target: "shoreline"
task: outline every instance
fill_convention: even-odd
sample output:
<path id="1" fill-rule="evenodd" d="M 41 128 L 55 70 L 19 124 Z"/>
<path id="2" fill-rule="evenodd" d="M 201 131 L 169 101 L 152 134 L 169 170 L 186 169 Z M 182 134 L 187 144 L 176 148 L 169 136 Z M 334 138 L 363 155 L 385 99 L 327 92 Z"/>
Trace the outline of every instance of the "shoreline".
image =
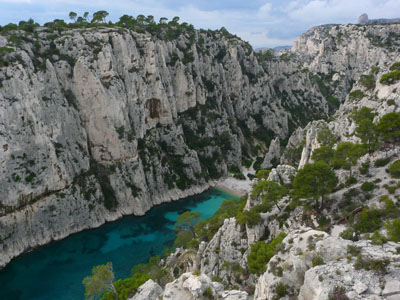
<path id="1" fill-rule="evenodd" d="M 73 235 L 81 232 L 98 228 L 108 223 L 111 223 L 119 220 L 126 216 L 140 216 L 145 214 L 154 207 L 163 204 L 180 200 L 184 198 L 201 194 L 210 188 L 215 188 L 239 198 L 250 192 L 252 188 L 252 183 L 249 179 L 245 180 L 239 180 L 232 177 L 228 177 L 218 180 L 209 182 L 205 185 L 201 186 L 197 186 L 198 190 L 192 188 L 190 192 L 186 190 L 186 195 L 179 195 L 182 196 L 178 198 L 171 197 L 166 201 L 153 205 L 143 214 L 139 214 L 131 213 L 127 214 L 121 213 L 120 215 L 109 218 L 104 218 L 103 222 L 96 224 L 87 224 L 78 230 L 73 230 L 67 234 L 63 234 L 58 236 L 53 236 L 50 241 L 40 242 L 27 248 L 23 251 L 6 259 L 4 263 L 0 263 L 0 270 L 2 270 L 12 261 L 23 255 L 48 245 L 65 239 Z"/>
<path id="2" fill-rule="evenodd" d="M 228 193 L 238 197 L 241 197 L 251 192 L 253 183 L 250 179 L 242 180 L 237 179 L 232 177 L 226 177 L 226 178 L 215 181 L 212 184 L 214 188 L 220 189 Z"/>
<path id="3" fill-rule="evenodd" d="M 55 242 L 61 241 L 75 234 L 82 233 L 80 232 L 96 229 L 106 224 L 118 221 L 125 217 L 130 216 L 136 216 L 138 217 L 143 216 L 156 206 L 173 202 L 181 200 L 185 198 L 194 196 L 199 195 L 203 193 L 213 187 L 214 187 L 213 182 L 208 182 L 203 185 L 194 186 L 186 190 L 179 190 L 182 194 L 176 197 L 171 196 L 158 203 L 154 204 L 142 214 L 132 213 L 123 213 L 122 211 L 108 218 L 104 214 L 104 217 L 102 221 L 95 224 L 86 224 L 77 230 L 73 230 L 66 234 L 61 234 L 57 236 L 52 236 L 51 239 L 43 242 L 43 240 L 39 242 L 34 245 L 31 245 L 22 251 L 17 254 L 14 253 L 12 256 L 4 256 L 7 258 L 2 261 L 0 259 L 0 271 L 4 270 L 12 261 L 28 253 L 36 250 L 40 248 L 45 247 Z M 2 254 L 0 251 L 0 258 Z"/>
<path id="4" fill-rule="evenodd" d="M 239 198 L 245 195 L 245 193 L 237 191 L 225 186 L 220 184 L 216 184 L 213 188 L 220 190 L 226 193 Z"/>

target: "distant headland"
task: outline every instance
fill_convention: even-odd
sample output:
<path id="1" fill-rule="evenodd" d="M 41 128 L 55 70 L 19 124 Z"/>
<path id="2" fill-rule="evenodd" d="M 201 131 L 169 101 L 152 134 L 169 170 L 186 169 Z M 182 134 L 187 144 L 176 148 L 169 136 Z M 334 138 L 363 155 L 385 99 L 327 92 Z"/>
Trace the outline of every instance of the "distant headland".
<path id="1" fill-rule="evenodd" d="M 358 23 L 363 25 L 370 24 L 376 24 L 393 23 L 400 22 L 400 18 L 390 19 L 380 18 L 382 19 L 374 19 L 370 20 L 368 16 L 368 14 L 364 13 L 358 19 Z"/>

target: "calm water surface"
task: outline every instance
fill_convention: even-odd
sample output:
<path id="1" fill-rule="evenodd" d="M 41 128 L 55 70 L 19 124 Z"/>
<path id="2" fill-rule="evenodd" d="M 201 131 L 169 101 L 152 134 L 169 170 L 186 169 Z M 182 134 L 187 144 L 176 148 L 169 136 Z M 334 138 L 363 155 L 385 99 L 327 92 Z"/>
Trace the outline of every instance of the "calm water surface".
<path id="1" fill-rule="evenodd" d="M 84 277 L 90 274 L 93 266 L 112 261 L 117 279 L 129 276 L 133 265 L 146 262 L 151 255 L 161 254 L 166 246 L 171 247 L 176 235 L 172 229 L 178 215 L 186 211 L 199 211 L 203 219 L 211 217 L 218 209 L 224 199 L 235 199 L 233 196 L 216 189 L 213 189 L 202 194 L 177 201 L 160 205 L 153 208 L 142 217 L 128 216 L 114 222 L 106 224 L 98 228 L 75 234 L 67 238 L 23 255 L 13 261 L 0 272 L 0 300 L 74 300 L 83 299 L 84 288 L 81 282 Z"/>

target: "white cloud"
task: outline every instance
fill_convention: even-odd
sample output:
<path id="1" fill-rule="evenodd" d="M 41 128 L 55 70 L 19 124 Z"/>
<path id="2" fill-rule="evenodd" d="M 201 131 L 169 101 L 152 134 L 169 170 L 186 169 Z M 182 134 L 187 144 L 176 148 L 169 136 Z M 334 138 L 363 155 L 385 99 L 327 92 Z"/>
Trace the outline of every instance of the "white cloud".
<path id="1" fill-rule="evenodd" d="M 365 12 L 369 14 L 371 18 L 381 18 L 400 17 L 400 1 L 396 0 L 383 1 L 371 0 L 355 0 L 351 1 L 347 0 L 314 0 L 303 2 L 296 0 L 289 2 L 289 8 L 286 12 L 291 19 L 306 24 L 339 23 L 356 23 L 358 16 Z"/>
<path id="2" fill-rule="evenodd" d="M 250 42 L 254 46 L 272 46 L 291 44 L 298 35 L 315 25 L 331 23 L 355 23 L 359 15 L 365 12 L 369 14 L 370 18 L 395 17 L 400 17 L 400 0 L 258 0 L 252 3 L 251 8 L 240 10 L 231 6 L 229 0 L 220 0 L 213 10 L 211 5 L 206 7 L 195 0 L 189 0 L 180 2 L 165 0 L 115 0 L 111 1 L 101 0 L 94 1 L 80 0 L 0 0 L 0 20 L 5 23 L 12 22 L 16 23 L 22 19 L 27 19 L 31 17 L 42 23 L 47 22 L 55 18 L 63 18 L 68 19 L 68 12 L 72 10 L 82 15 L 84 11 L 94 12 L 103 8 L 111 13 L 108 19 L 115 21 L 123 14 L 136 15 L 140 14 L 152 15 L 157 19 L 161 17 L 166 17 L 170 19 L 175 16 L 179 16 L 181 20 L 193 24 L 198 28 L 207 28 L 216 29 L 225 27 L 231 32 Z M 226 8 L 221 8 L 224 2 L 226 2 Z M 260 3 L 257 9 L 255 3 Z"/>
<path id="3" fill-rule="evenodd" d="M 256 48 L 265 46 L 270 47 L 281 46 L 292 45 L 294 42 L 296 38 L 289 39 L 285 39 L 273 38 L 269 37 L 268 31 L 258 32 L 239 31 L 239 32 L 235 33 L 242 38 L 244 40 L 250 41 L 251 44 Z"/>
<path id="4" fill-rule="evenodd" d="M 268 17 L 272 11 L 272 3 L 268 3 L 268 2 L 259 8 L 257 15 L 259 17 Z"/>
<path id="5" fill-rule="evenodd" d="M 0 4 L 3 3 L 15 4 L 28 3 L 32 3 L 32 0 L 0 0 Z"/>

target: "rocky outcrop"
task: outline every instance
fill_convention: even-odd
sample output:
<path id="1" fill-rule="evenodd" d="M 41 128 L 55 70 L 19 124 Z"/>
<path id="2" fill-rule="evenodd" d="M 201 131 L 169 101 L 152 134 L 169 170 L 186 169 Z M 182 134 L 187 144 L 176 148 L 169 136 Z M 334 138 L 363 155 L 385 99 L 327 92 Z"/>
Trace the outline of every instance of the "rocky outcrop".
<path id="1" fill-rule="evenodd" d="M 400 22 L 400 18 L 388 19 L 384 18 L 378 19 L 369 19 L 368 14 L 364 13 L 358 19 L 358 24 L 366 25 L 369 24 L 381 24 L 396 23 Z"/>
<path id="2" fill-rule="evenodd" d="M 364 13 L 358 18 L 358 23 L 360 24 L 364 24 L 364 25 L 368 23 L 369 19 L 368 14 Z"/>
<path id="3" fill-rule="evenodd" d="M 386 293 L 397 296 L 398 286 L 400 256 L 395 248 L 400 244 L 390 242 L 382 246 L 372 245 L 370 241 L 353 242 L 336 237 L 320 231 L 302 229 L 289 233 L 283 241 L 279 252 L 270 261 L 267 266 L 267 271 L 260 277 L 256 287 L 254 299 L 272 299 L 276 294 L 277 285 L 287 286 L 286 295 L 291 295 L 303 300 L 327 299 L 329 294 L 333 292 L 335 287 L 340 288 L 351 299 L 374 299 L 383 295 L 382 287 L 387 287 Z M 367 265 L 368 261 L 383 265 L 383 269 L 370 269 Z M 366 265 L 356 265 L 357 258 L 354 252 L 359 253 Z"/>
<path id="4" fill-rule="evenodd" d="M 286 185 L 291 184 L 297 172 L 295 168 L 291 166 L 287 165 L 278 165 L 277 167 L 272 169 L 269 175 L 267 180 L 271 181 L 275 181 L 276 183 Z"/>
<path id="5" fill-rule="evenodd" d="M 220 299 L 227 300 L 246 300 L 250 299 L 250 298 L 246 292 L 242 291 L 234 290 L 223 292 Z"/>
<path id="6" fill-rule="evenodd" d="M 209 277 L 203 274 L 197 275 L 188 272 L 183 274 L 178 278 L 172 282 L 167 284 L 164 290 L 155 282 L 151 280 L 149 280 L 141 286 L 138 289 L 135 295 L 128 300 L 156 300 L 160 299 L 183 300 L 197 300 L 214 299 L 237 300 L 248 300 L 249 298 L 248 294 L 244 291 L 232 290 L 224 290 L 224 286 L 220 283 L 211 281 Z"/>
<path id="7" fill-rule="evenodd" d="M 177 279 L 172 282 L 167 284 L 162 295 L 162 299 L 181 300 L 200 300 L 210 298 L 215 298 L 219 294 L 220 294 L 225 290 L 222 284 L 216 282 L 212 282 L 210 278 L 202 273 L 200 276 L 193 275 L 192 273 L 184 273 Z"/>
<path id="8" fill-rule="evenodd" d="M 128 299 L 129 300 L 158 300 L 160 295 L 162 294 L 163 290 L 159 285 L 152 280 L 151 279 L 147 281 L 144 284 L 139 287 L 136 293 L 133 297 Z"/>
<path id="9" fill-rule="evenodd" d="M 199 247 L 198 256 L 200 259 L 200 271 L 205 274 L 211 277 L 213 276 L 218 277 L 229 283 L 230 282 L 235 283 L 235 276 L 232 276 L 232 269 L 246 269 L 247 258 L 244 252 L 248 247 L 246 233 L 243 226 L 238 225 L 235 218 L 231 218 L 229 219 L 225 219 L 224 223 L 209 243 L 202 242 Z"/>
<path id="10" fill-rule="evenodd" d="M 278 137 L 276 137 L 271 143 L 265 156 L 261 168 L 266 169 L 268 169 L 274 166 L 276 166 L 279 161 L 281 155 L 280 154 L 280 141 Z"/>

